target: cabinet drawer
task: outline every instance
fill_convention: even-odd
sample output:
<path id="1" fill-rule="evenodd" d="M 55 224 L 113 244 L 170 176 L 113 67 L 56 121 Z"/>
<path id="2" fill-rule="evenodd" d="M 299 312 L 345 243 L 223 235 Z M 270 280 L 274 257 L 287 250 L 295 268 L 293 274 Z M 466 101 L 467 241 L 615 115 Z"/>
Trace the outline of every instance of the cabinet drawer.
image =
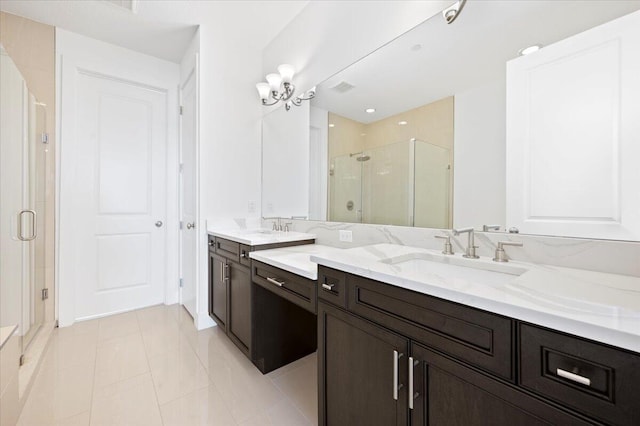
<path id="1" fill-rule="evenodd" d="M 283 298 L 313 313 L 317 313 L 317 303 L 316 282 L 263 263 L 254 260 L 252 270 L 252 278 L 253 282 L 269 290 Z"/>
<path id="2" fill-rule="evenodd" d="M 611 424 L 622 425 L 640 424 L 640 356 L 628 352 L 552 331 L 525 324 L 520 324 L 520 343 L 521 385 L 537 393 L 562 403 L 588 415 Z"/>
<path id="3" fill-rule="evenodd" d="M 347 275 L 347 302 L 348 310 L 410 337 L 416 341 L 454 356 L 462 360 L 496 374 L 505 379 L 514 381 L 513 360 L 513 320 L 416 292 L 352 275 Z"/>
<path id="4" fill-rule="evenodd" d="M 319 265 L 318 268 L 318 278 L 317 289 L 319 298 L 346 309 L 346 273 Z"/>
<path id="5" fill-rule="evenodd" d="M 236 242 L 231 241 L 216 237 L 215 240 L 215 253 L 228 258 L 237 262 L 239 262 L 240 244 Z"/>
<path id="6" fill-rule="evenodd" d="M 250 250 L 251 252 L 251 247 L 247 245 L 241 244 L 240 243 L 239 250 L 239 258 L 240 264 L 244 265 L 245 266 L 251 266 L 251 260 L 249 256 Z"/>

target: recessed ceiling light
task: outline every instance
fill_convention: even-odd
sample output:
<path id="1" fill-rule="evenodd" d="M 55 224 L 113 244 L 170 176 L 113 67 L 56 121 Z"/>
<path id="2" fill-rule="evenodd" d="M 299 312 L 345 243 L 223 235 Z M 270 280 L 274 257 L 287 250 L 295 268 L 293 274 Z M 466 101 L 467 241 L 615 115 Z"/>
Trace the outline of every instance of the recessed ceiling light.
<path id="1" fill-rule="evenodd" d="M 368 108 L 364 110 L 366 111 L 365 112 L 369 113 L 373 113 L 377 110 L 374 108 Z"/>
<path id="2" fill-rule="evenodd" d="M 366 137 L 366 133 L 361 133 L 360 136 L 364 137 L 365 135 Z"/>
<path id="3" fill-rule="evenodd" d="M 329 123 L 329 127 L 331 128 L 335 127 L 335 124 L 331 123 Z"/>
<path id="4" fill-rule="evenodd" d="M 407 123 L 407 121 L 400 121 L 396 124 L 401 125 L 406 125 Z"/>
<path id="5" fill-rule="evenodd" d="M 535 45 L 530 46 L 520 49 L 518 53 L 520 57 L 521 56 L 522 56 L 530 54 L 535 52 L 541 49 L 542 45 L 537 44 Z"/>

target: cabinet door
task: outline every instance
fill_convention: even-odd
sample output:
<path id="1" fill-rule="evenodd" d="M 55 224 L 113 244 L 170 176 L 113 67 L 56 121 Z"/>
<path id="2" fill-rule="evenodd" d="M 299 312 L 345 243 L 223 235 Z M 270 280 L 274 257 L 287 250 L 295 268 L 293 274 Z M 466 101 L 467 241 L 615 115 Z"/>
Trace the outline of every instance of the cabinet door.
<path id="1" fill-rule="evenodd" d="M 319 303 L 318 311 L 319 343 L 318 358 L 319 380 L 319 425 L 325 425 L 407 425 L 407 376 L 408 340 L 398 335 L 324 303 Z"/>
<path id="2" fill-rule="evenodd" d="M 210 315 L 216 322 L 216 323 L 226 331 L 227 315 L 227 281 L 226 260 L 223 258 L 210 252 L 209 255 L 209 296 L 210 297 L 209 306 Z"/>
<path id="3" fill-rule="evenodd" d="M 493 426 L 508 425 L 526 426 L 555 424 L 560 425 L 585 425 L 592 424 L 549 405 L 503 381 L 497 380 L 419 345 L 411 343 L 411 357 L 406 365 L 413 370 L 413 388 L 408 390 L 413 393 L 413 407 L 410 411 L 411 425 L 458 425 L 462 426 L 487 425 Z"/>
<path id="4" fill-rule="evenodd" d="M 251 278 L 250 269 L 235 262 L 228 262 L 229 286 L 229 311 L 227 329 L 229 335 L 239 348 L 248 356 L 251 343 Z"/>

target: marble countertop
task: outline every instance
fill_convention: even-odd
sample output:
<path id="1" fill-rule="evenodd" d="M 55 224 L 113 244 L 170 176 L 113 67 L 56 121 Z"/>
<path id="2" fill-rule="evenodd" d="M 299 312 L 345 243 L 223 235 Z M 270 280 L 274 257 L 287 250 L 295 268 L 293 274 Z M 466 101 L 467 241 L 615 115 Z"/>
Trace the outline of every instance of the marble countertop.
<path id="1" fill-rule="evenodd" d="M 377 244 L 358 248 L 322 250 L 310 255 L 310 261 L 357 275 L 510 317 L 630 350 L 640 353 L 640 278 L 636 277 L 512 261 L 505 264 L 498 264 L 489 258 L 465 259 L 459 254 L 444 257 L 439 251 L 392 244 Z M 286 254 L 280 257 L 280 265 L 286 264 Z M 495 273 L 498 268 L 507 268 L 501 273 Z"/>
<path id="2" fill-rule="evenodd" d="M 209 234 L 247 245 L 254 246 L 279 243 L 309 240 L 317 237 L 313 234 L 289 231 L 290 232 L 278 231 L 273 231 L 260 228 L 252 229 L 223 229 L 209 226 L 207 230 Z"/>
<path id="3" fill-rule="evenodd" d="M 317 264 L 309 259 L 313 255 L 321 256 L 328 255 L 338 255 L 345 250 L 338 248 L 316 244 L 306 244 L 304 245 L 287 247 L 274 249 L 255 251 L 249 253 L 250 258 L 279 268 L 284 270 L 313 280 L 317 280 Z"/>
<path id="4" fill-rule="evenodd" d="M 4 345 L 9 339 L 18 327 L 17 325 L 10 325 L 12 326 L 8 326 L 0 327 L 0 348 L 1 350 L 4 346 Z"/>

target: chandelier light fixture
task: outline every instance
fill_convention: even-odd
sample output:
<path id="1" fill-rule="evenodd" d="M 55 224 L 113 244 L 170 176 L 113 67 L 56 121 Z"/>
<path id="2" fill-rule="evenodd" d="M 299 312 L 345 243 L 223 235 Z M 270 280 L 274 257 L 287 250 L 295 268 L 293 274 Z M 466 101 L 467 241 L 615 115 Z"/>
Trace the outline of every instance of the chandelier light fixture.
<path id="1" fill-rule="evenodd" d="M 292 82 L 295 71 L 294 67 L 288 64 L 283 64 L 278 67 L 278 73 L 271 73 L 266 76 L 267 83 L 261 82 L 256 85 L 263 106 L 269 106 L 274 105 L 281 101 L 285 103 L 286 110 L 289 111 L 292 105 L 298 106 L 302 105 L 302 101 L 313 99 L 315 95 L 315 87 L 309 90 L 302 95 L 294 97 L 295 87 Z"/>

